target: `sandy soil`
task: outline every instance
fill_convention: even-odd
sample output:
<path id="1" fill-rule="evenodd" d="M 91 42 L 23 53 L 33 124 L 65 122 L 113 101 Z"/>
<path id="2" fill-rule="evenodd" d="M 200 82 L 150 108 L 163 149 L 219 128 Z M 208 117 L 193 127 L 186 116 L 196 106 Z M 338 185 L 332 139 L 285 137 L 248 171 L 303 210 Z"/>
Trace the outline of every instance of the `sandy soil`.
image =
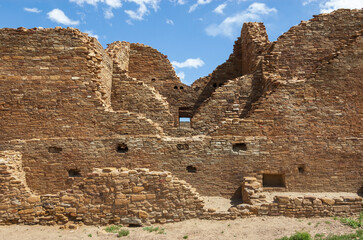
<path id="1" fill-rule="evenodd" d="M 190 220 L 176 223 L 161 225 L 152 225 L 155 227 L 165 228 L 165 234 L 159 234 L 154 232 L 150 233 L 140 228 L 123 228 L 129 229 L 130 233 L 128 237 L 117 238 L 116 234 L 108 233 L 104 231 L 104 227 L 86 226 L 82 226 L 74 230 L 67 229 L 65 230 L 59 229 L 59 226 L 26 226 L 22 225 L 0 226 L 0 239 L 13 240 L 42 240 L 57 239 L 61 240 L 96 239 L 102 240 L 111 239 L 131 239 L 135 240 L 146 239 L 160 240 L 173 239 L 183 239 L 184 235 L 189 237 L 187 239 L 197 240 L 204 239 L 212 240 L 225 239 L 271 240 L 293 234 L 297 231 L 304 231 L 308 232 L 313 236 L 318 233 L 323 233 L 327 235 L 328 233 L 341 234 L 354 232 L 354 230 L 348 227 L 343 225 L 338 221 L 331 218 L 312 218 L 308 219 L 304 218 L 299 219 L 295 218 L 279 217 L 252 217 L 241 219 L 224 221 L 204 220 Z"/>

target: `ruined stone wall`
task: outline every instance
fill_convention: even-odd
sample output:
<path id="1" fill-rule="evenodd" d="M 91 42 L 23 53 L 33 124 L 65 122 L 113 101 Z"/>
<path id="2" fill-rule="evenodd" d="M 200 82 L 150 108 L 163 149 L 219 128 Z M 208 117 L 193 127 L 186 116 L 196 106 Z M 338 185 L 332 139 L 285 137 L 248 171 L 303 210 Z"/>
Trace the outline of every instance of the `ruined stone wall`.
<path id="1" fill-rule="evenodd" d="M 1 39 L 0 92 L 0 150 L 16 150 L 22 153 L 27 184 L 32 191 L 38 194 L 54 193 L 65 190 L 82 180 L 71 176 L 76 171 L 83 177 L 92 172 L 94 168 L 115 167 L 125 167 L 129 168 L 146 167 L 152 170 L 167 170 L 177 177 L 191 183 L 202 195 L 221 195 L 229 198 L 241 192 L 238 188 L 244 176 L 254 176 L 261 180 L 264 174 L 281 174 L 285 184 L 278 191 L 348 191 L 355 192 L 362 187 L 362 126 L 361 121 L 362 97 L 361 90 L 362 60 L 361 51 L 362 42 L 359 30 L 349 37 L 339 49 L 334 50 L 315 64 L 309 78 L 282 78 L 279 71 L 273 72 L 269 66 L 276 66 L 283 60 L 258 65 L 253 75 L 252 83 L 241 80 L 250 76 L 228 80 L 205 100 L 192 119 L 196 124 L 194 129 L 173 128 L 167 104 L 176 124 L 182 106 L 187 113 L 197 100 L 191 95 L 202 93 L 200 89 L 189 94 L 188 89 L 170 89 L 160 81 L 134 79 L 128 75 L 133 54 L 127 43 L 116 43 L 106 51 L 110 56 L 106 56 L 95 40 L 73 29 L 1 29 L 0 34 Z M 329 16 L 323 15 L 322 27 L 327 30 L 316 31 L 322 36 L 330 34 L 333 42 L 335 34 L 341 40 L 341 33 L 335 32 L 343 14 L 345 19 L 349 14 L 345 11 L 338 11 Z M 337 18 L 336 28 L 327 28 L 326 21 Z M 274 82 L 276 86 L 268 91 L 271 74 L 275 74 Z M 196 86 L 203 86 L 208 80 L 202 78 Z M 357 22 L 353 19 L 350 29 L 357 28 Z M 148 50 L 139 58 L 146 61 Z M 265 55 L 265 59 L 278 53 L 271 52 Z M 354 10 L 350 12 L 353 18 L 359 13 Z M 108 87 L 111 75 L 113 86 Z M 242 58 L 237 61 L 242 69 Z M 112 104 L 107 104 L 110 95 Z M 149 50 L 160 57 L 160 53 Z M 301 57 L 296 53 L 298 62 Z M 127 92 L 126 86 L 132 90 Z"/>
<path id="2" fill-rule="evenodd" d="M 224 63 L 220 65 L 211 73 L 210 78 L 207 84 L 202 84 L 205 86 L 197 86 L 199 87 L 203 87 L 199 94 L 197 99 L 195 103 L 194 110 L 198 109 L 201 104 L 208 98 L 209 98 L 214 91 L 219 87 L 229 80 L 233 79 L 242 75 L 242 55 L 241 38 L 239 38 L 234 42 L 233 53 L 229 57 L 229 59 Z"/>
<path id="3" fill-rule="evenodd" d="M 193 128 L 199 130 L 204 133 L 210 131 L 218 126 L 227 118 L 238 118 L 252 90 L 252 82 L 253 76 L 249 75 L 245 75 L 245 76 L 234 79 L 227 82 L 221 87 L 214 92 L 211 97 L 206 100 L 199 108 L 196 114 L 194 115 L 192 120 Z"/>
<path id="4" fill-rule="evenodd" d="M 121 110 L 126 110 L 138 113 L 143 114 L 148 118 L 159 124 L 165 129 L 167 129 L 174 126 L 174 118 L 170 111 L 170 106 L 165 97 L 161 96 L 159 92 L 154 88 L 146 84 L 145 82 L 128 76 L 129 54 L 130 48 L 130 44 L 125 42 L 116 42 L 109 45 L 106 50 L 111 57 L 113 61 L 112 92 L 111 96 L 112 105 L 112 109 L 116 111 Z"/>
<path id="5" fill-rule="evenodd" d="M 286 82 L 254 104 L 251 115 L 246 119 L 227 119 L 225 124 L 218 129 L 215 135 L 223 136 L 227 134 L 251 136 L 252 132 L 255 139 L 259 136 L 264 136 L 266 141 L 260 142 L 256 141 L 246 142 L 260 157 L 258 157 L 260 165 L 253 171 L 258 174 L 271 173 L 284 175 L 288 189 L 296 191 L 305 191 L 302 189 L 309 189 L 313 191 L 356 191 L 361 188 L 362 183 L 359 179 L 362 174 L 362 147 L 361 134 L 362 130 L 360 117 L 362 113 L 362 94 L 357 90 L 362 88 L 361 78 L 362 72 L 362 56 L 358 50 L 362 46 L 361 37 L 355 37 L 345 48 L 338 51 L 335 57 L 321 65 L 309 80 L 300 80 Z M 301 174 L 298 170 L 299 166 L 305 170 Z M 352 90 L 346 92 L 347 88 Z"/>
<path id="6" fill-rule="evenodd" d="M 265 27 L 263 23 L 254 23 L 248 22 L 250 23 L 244 23 L 241 32 L 242 64 L 242 75 L 250 74 L 257 70 L 257 67 L 263 56 L 271 45 L 268 39 L 268 36 Z"/>
<path id="7" fill-rule="evenodd" d="M 86 177 L 83 178 L 71 188 L 56 194 L 37 195 L 32 193 L 28 188 L 22 177 L 21 157 L 20 153 L 12 151 L 0 152 L 0 225 L 17 223 L 34 224 L 64 224 L 69 221 L 76 222 L 82 222 L 86 224 L 102 225 L 111 224 L 142 225 L 146 223 L 162 223 L 178 221 L 197 217 L 205 212 L 203 201 L 191 186 L 185 182 L 174 177 L 168 172 L 151 172 L 147 169 L 138 169 L 134 170 L 110 168 L 96 169 Z"/>
<path id="8" fill-rule="evenodd" d="M 117 66 L 121 71 L 128 72 L 129 63 L 130 55 L 130 46 L 131 44 L 127 42 L 123 42 L 117 41 L 107 45 L 109 46 L 107 47 L 106 51 L 113 61 L 113 64 Z"/>
<path id="9" fill-rule="evenodd" d="M 85 177 L 72 177 L 81 179 L 68 189 L 54 194 L 39 195 L 33 192 L 28 188 L 25 182 L 20 153 L 15 151 L 2 151 L 0 155 L 0 225 L 6 225 L 19 223 L 48 225 L 72 223 L 82 223 L 90 225 L 122 224 L 128 226 L 141 226 L 145 224 L 177 222 L 191 218 L 212 219 L 233 219 L 240 217 L 255 215 L 280 215 L 300 217 L 350 215 L 362 211 L 363 205 L 362 197 L 339 197 L 333 198 L 308 196 L 298 197 L 276 196 L 273 201 L 260 204 L 241 204 L 231 208 L 226 212 L 216 212 L 212 209 L 205 209 L 203 200 L 191 185 L 174 177 L 168 172 L 152 171 L 142 168 L 131 170 L 124 168 L 97 168 Z M 252 189 L 259 186 L 254 178 L 249 178 Z M 253 198 L 254 192 L 243 191 Z"/>
<path id="10" fill-rule="evenodd" d="M 270 53 L 265 56 L 265 66 L 263 70 L 273 75 L 277 74 L 284 78 L 289 79 L 293 78 L 302 79 L 309 76 L 317 65 L 326 57 L 335 52 L 346 45 L 350 38 L 363 28 L 363 12 L 359 10 L 340 9 L 330 14 L 322 14 L 314 16 L 314 18 L 308 21 L 303 21 L 297 26 L 292 27 L 289 31 L 280 36 L 274 44 Z"/>
<path id="11" fill-rule="evenodd" d="M 174 117 L 175 126 L 179 126 L 179 108 L 182 107 L 191 109 L 195 101 L 196 95 L 195 91 L 189 86 L 181 82 L 177 76 L 171 64 L 167 58 L 167 56 L 148 46 L 141 44 L 131 44 L 130 49 L 130 55 L 128 75 L 142 81 L 156 89 L 160 94 L 166 98 L 169 103 L 171 111 Z"/>
<path id="12" fill-rule="evenodd" d="M 3 83 L 0 90 L 0 109 L 2 114 L 0 115 L 1 141 L 13 139 L 20 139 L 66 137 L 108 136 L 114 134 L 138 134 L 142 133 L 147 134 L 160 132 L 144 117 L 140 117 L 136 114 L 127 112 L 119 113 L 110 110 L 110 90 L 112 62 L 108 56 L 103 53 L 100 45 L 94 38 L 90 38 L 74 29 L 1 29 L 0 36 L 2 66 L 0 66 L 0 78 Z"/>
<path id="13" fill-rule="evenodd" d="M 356 195 L 344 195 L 345 193 L 319 193 L 318 195 L 310 194 L 303 195 L 296 193 L 286 193 L 285 195 L 279 194 L 268 197 L 273 197 L 273 199 L 267 199 L 266 196 L 268 193 L 264 192 L 260 182 L 255 177 L 245 177 L 242 183 L 242 187 L 244 204 L 238 205 L 229 209 L 230 212 L 235 213 L 239 216 L 263 215 L 297 217 L 337 216 L 356 215 L 362 212 L 363 208 L 363 198 Z"/>
<path id="14" fill-rule="evenodd" d="M 113 75 L 112 98 L 112 107 L 115 111 L 122 110 L 126 110 L 138 113 L 143 114 L 148 118 L 161 125 L 164 129 L 164 130 L 173 126 L 174 126 L 174 118 L 171 113 L 169 104 L 165 98 L 157 91 L 143 82 L 127 76 L 126 74 L 120 73 L 116 70 Z"/>

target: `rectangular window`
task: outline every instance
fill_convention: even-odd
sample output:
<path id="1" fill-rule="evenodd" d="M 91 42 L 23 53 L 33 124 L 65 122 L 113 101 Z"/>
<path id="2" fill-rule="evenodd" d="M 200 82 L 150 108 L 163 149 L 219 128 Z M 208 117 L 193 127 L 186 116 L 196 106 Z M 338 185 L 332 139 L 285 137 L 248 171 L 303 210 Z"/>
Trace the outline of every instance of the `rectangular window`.
<path id="1" fill-rule="evenodd" d="M 263 174 L 263 187 L 275 187 L 284 188 L 285 186 L 284 176 L 281 174 Z"/>

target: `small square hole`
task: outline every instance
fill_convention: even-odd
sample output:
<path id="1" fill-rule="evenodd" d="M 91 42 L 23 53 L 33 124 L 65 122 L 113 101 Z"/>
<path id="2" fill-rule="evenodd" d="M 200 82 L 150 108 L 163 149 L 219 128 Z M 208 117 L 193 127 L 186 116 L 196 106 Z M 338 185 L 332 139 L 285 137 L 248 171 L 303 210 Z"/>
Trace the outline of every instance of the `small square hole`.
<path id="1" fill-rule="evenodd" d="M 190 173 L 196 173 L 197 172 L 197 168 L 191 165 L 189 166 L 187 166 L 186 170 Z"/>
<path id="2" fill-rule="evenodd" d="M 69 177 L 81 177 L 81 171 L 77 169 L 72 169 L 68 170 Z"/>
<path id="3" fill-rule="evenodd" d="M 246 143 L 237 143 L 233 144 L 233 151 L 236 152 L 243 151 L 247 151 L 247 147 Z"/>
<path id="4" fill-rule="evenodd" d="M 48 150 L 49 153 L 60 153 L 62 150 L 62 148 L 58 147 L 49 147 Z"/>
<path id="5" fill-rule="evenodd" d="M 126 144 L 124 143 L 120 143 L 122 144 L 118 144 L 116 150 L 118 153 L 124 153 L 128 152 L 128 148 Z"/>

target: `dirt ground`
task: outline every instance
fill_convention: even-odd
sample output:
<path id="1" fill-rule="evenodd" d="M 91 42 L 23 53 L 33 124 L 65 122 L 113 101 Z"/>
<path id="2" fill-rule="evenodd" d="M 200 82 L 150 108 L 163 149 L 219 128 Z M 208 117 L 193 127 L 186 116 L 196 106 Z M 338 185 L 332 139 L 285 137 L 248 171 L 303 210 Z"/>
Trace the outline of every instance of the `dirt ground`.
<path id="1" fill-rule="evenodd" d="M 0 240 L 52 240 L 57 239 L 62 240 L 95 239 L 99 240 L 118 239 L 131 239 L 135 240 L 146 239 L 160 240 L 179 239 L 197 240 L 204 239 L 213 240 L 226 239 L 271 240 L 285 236 L 289 236 L 297 231 L 303 231 L 308 232 L 313 236 L 318 233 L 322 233 L 326 235 L 330 233 L 337 234 L 351 233 L 355 231 L 332 218 L 303 218 L 271 217 L 252 217 L 241 219 L 224 221 L 206 220 L 199 220 L 195 219 L 181 222 L 161 225 L 153 225 L 153 227 L 165 228 L 165 234 L 160 234 L 153 232 L 146 232 L 142 227 L 136 228 L 122 228 L 130 231 L 129 236 L 117 238 L 117 234 L 104 232 L 105 227 L 87 226 L 82 226 L 77 229 L 72 230 L 68 229 L 64 230 L 59 228 L 59 226 L 32 226 L 20 225 L 0 226 Z"/>

